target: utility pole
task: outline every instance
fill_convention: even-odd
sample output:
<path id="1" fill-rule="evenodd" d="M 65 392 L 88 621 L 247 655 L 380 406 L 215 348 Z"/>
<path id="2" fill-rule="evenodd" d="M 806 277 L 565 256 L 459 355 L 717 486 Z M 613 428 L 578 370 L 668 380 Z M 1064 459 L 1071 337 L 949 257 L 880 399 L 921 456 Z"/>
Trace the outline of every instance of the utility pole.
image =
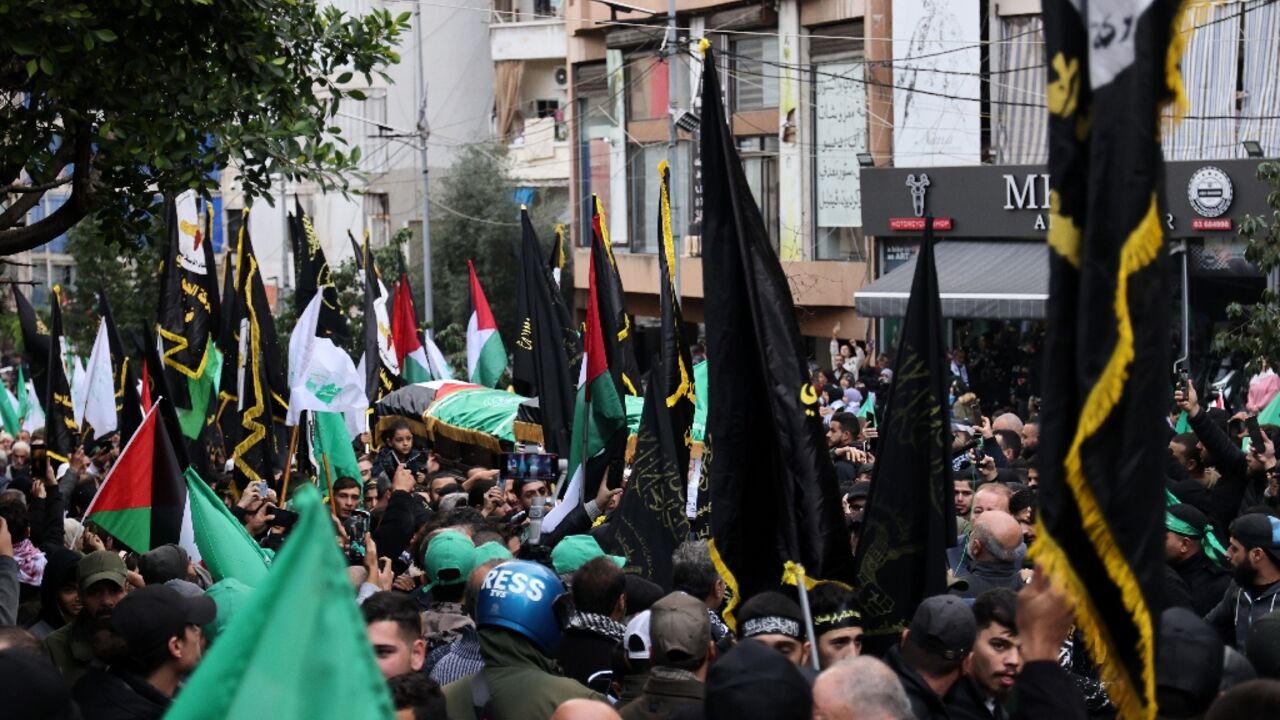
<path id="1" fill-rule="evenodd" d="M 418 3 L 416 11 L 416 27 L 417 55 L 415 72 L 419 114 L 417 128 L 420 145 L 421 180 L 422 186 L 422 242 L 423 264 L 423 316 L 427 324 L 434 330 L 434 316 L 431 255 L 429 192 L 428 140 L 430 131 L 427 113 L 427 92 L 424 61 L 423 5 Z"/>
<path id="2" fill-rule="evenodd" d="M 667 17 L 667 35 L 666 40 L 668 52 L 669 135 L 668 152 L 668 163 L 670 170 L 671 183 L 669 195 L 671 220 L 674 248 L 675 293 L 678 300 L 681 295 L 681 264 L 683 227 L 679 220 L 680 194 L 677 189 L 678 165 L 678 131 L 677 122 L 679 109 L 677 95 L 678 86 L 676 61 L 679 51 L 678 32 L 676 22 L 676 0 L 668 0 Z"/>

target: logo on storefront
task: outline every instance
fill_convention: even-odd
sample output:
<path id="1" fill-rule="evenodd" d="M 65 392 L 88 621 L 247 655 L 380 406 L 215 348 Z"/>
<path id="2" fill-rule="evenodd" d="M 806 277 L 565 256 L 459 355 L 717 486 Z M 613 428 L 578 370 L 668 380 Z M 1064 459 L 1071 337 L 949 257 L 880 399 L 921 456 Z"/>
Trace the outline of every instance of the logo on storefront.
<path id="1" fill-rule="evenodd" d="M 929 176 L 925 173 L 921 173 L 918 177 L 914 174 L 909 174 L 906 179 L 906 185 L 909 189 L 911 195 L 914 215 L 918 218 L 924 217 L 925 213 L 926 192 L 930 184 Z"/>
<path id="2" fill-rule="evenodd" d="M 1219 168 L 1211 166 L 1199 168 L 1191 177 L 1187 187 L 1188 199 L 1194 211 L 1205 218 L 1218 218 L 1227 212 L 1233 200 L 1233 187 L 1229 176 Z"/>

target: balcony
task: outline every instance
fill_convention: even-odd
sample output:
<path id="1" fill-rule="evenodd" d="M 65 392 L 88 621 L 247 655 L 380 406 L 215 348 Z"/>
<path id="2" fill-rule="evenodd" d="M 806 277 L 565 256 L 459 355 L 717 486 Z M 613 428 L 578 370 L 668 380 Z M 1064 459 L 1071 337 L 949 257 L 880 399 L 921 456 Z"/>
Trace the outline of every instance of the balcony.
<path id="1" fill-rule="evenodd" d="M 490 36 L 491 53 L 493 61 L 516 60 L 562 60 L 568 55 L 562 11 L 563 2 L 554 5 L 546 0 L 494 0 L 491 9 Z"/>
<path id="2" fill-rule="evenodd" d="M 520 135 L 513 139 L 508 148 L 508 157 L 510 164 L 510 175 L 518 184 L 536 186 L 563 186 L 568 184 L 571 164 L 570 144 L 560 139 L 563 129 L 553 116 L 526 121 Z"/>

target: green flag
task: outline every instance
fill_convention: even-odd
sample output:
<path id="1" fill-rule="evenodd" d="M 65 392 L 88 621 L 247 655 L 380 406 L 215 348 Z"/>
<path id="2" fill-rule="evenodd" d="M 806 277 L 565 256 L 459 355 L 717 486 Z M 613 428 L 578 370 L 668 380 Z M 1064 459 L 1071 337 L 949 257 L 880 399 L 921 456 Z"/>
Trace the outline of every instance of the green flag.
<path id="1" fill-rule="evenodd" d="M 185 471 L 194 540 L 203 562 L 215 580 L 234 578 L 251 587 L 263 586 L 268 576 L 267 569 L 270 563 L 261 547 L 254 541 L 208 485 L 192 468 Z"/>
<path id="2" fill-rule="evenodd" d="M 360 481 L 361 476 L 357 458 L 352 445 L 351 436 L 342 413 L 334 412 L 316 411 L 312 413 L 314 419 L 311 440 L 313 451 L 313 458 L 317 465 L 321 484 L 326 495 L 331 492 L 331 483 L 339 478 L 347 477 Z M 324 465 L 321 460 L 321 456 L 327 456 L 331 477 L 325 477 Z"/>
<path id="3" fill-rule="evenodd" d="M 339 718 L 389 718 L 395 715 L 386 682 L 379 672 L 346 572 L 346 562 L 333 540 L 333 526 L 316 490 L 303 486 L 295 498 L 301 517 L 265 580 L 229 622 L 166 714 L 167 720 L 184 720 L 264 716 L 264 712 L 275 720 Z"/>
<path id="4" fill-rule="evenodd" d="M 1176 433 L 1180 434 L 1192 431 L 1189 421 L 1188 415 L 1186 411 L 1182 411 L 1179 415 L 1174 429 Z"/>
<path id="5" fill-rule="evenodd" d="M 1280 425 L 1280 394 L 1277 394 L 1258 414 L 1257 418 L 1259 425 L 1270 425 L 1268 424 Z"/>
<path id="6" fill-rule="evenodd" d="M 176 409 L 183 435 L 189 439 L 197 438 L 208 419 L 210 403 L 219 386 L 223 364 L 223 357 L 216 347 L 214 340 L 211 336 L 207 341 L 208 359 L 200 376 L 187 381 L 191 405 L 189 409 L 180 407 Z"/>
<path id="7" fill-rule="evenodd" d="M 3 424 L 3 430 L 15 438 L 21 427 L 19 411 L 19 401 L 8 389 L 0 385 L 0 420 Z M 19 392 L 23 392 L 21 385 L 17 385 Z"/>

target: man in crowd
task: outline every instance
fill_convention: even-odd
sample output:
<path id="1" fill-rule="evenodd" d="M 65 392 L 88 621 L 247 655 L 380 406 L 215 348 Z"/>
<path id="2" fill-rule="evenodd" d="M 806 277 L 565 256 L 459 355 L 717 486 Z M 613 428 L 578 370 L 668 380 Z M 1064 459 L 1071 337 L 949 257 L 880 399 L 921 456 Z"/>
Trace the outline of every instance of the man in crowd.
<path id="1" fill-rule="evenodd" d="M 346 521 L 355 510 L 359 508 L 361 499 L 361 486 L 355 479 L 347 477 L 340 477 L 334 482 L 332 491 L 334 496 L 335 513 L 340 521 Z"/>
<path id="2" fill-rule="evenodd" d="M 972 479 L 967 478 L 953 478 L 954 490 L 954 508 L 957 519 L 957 527 L 961 536 L 967 535 L 970 528 L 970 514 L 974 492 Z"/>
<path id="3" fill-rule="evenodd" d="M 1185 583 L 1191 595 L 1192 609 L 1200 616 L 1207 615 L 1222 599 L 1230 580 L 1230 572 L 1219 564 L 1227 561 L 1226 554 L 1219 542 L 1207 517 L 1198 509 L 1188 504 L 1178 504 L 1166 508 L 1165 558 L 1168 564 Z"/>
<path id="4" fill-rule="evenodd" d="M 777 591 L 766 591 L 754 595 L 744 603 L 738 612 L 740 638 L 755 640 L 780 653 L 796 666 L 804 665 L 810 654 L 810 646 L 806 639 L 802 612 L 797 603 L 789 597 Z"/>
<path id="5" fill-rule="evenodd" d="M 855 657 L 845 659 L 824 669 L 813 686 L 813 720 L 910 720 L 913 716 L 911 705 L 896 674 L 881 660 L 869 657 Z"/>
<path id="6" fill-rule="evenodd" d="M 989 510 L 996 510 L 1008 513 L 1012 490 L 1001 482 L 985 482 L 979 486 L 972 499 L 969 520 L 970 528 L 983 513 Z M 948 559 L 951 566 L 957 573 L 966 568 L 973 558 L 967 553 L 969 532 L 963 532 L 960 536 L 957 545 L 947 549 Z"/>
<path id="7" fill-rule="evenodd" d="M 1022 450 L 1022 442 L 1018 432 L 1011 429 L 1003 429 L 1001 430 L 996 430 L 994 434 L 1003 455 L 1008 464 L 1020 458 Z"/>
<path id="8" fill-rule="evenodd" d="M 821 583 L 809 592 L 809 597 L 820 665 L 821 668 L 827 668 L 844 659 L 858 656 L 861 652 L 863 629 L 862 613 L 853 592 L 833 583 Z"/>
<path id="9" fill-rule="evenodd" d="M 835 413 L 832 417 L 826 433 L 828 446 L 832 453 L 835 463 L 838 484 L 841 488 L 850 486 L 857 478 L 859 464 L 846 449 L 853 449 L 853 444 L 860 432 L 860 422 L 854 414 L 844 411 Z"/>
<path id="10" fill-rule="evenodd" d="M 118 603 L 111 617 L 112 628 L 123 640 L 126 650 L 123 658 L 106 669 L 92 669 L 73 687 L 73 695 L 87 720 L 160 720 L 183 682 L 195 669 L 202 658 L 206 643 L 201 626 L 214 621 L 217 611 L 214 601 L 202 595 L 188 597 L 165 585 L 153 585 L 137 589 Z"/>
<path id="11" fill-rule="evenodd" d="M 82 605 L 82 609 L 72 622 L 58 629 L 45 638 L 45 643 L 54 662 L 62 672 L 69 686 L 73 686 L 95 661 L 95 644 L 104 641 L 103 634 L 110 634 L 113 611 L 126 595 L 127 571 L 123 560 L 115 552 L 100 550 L 89 554 L 82 558 L 77 566 L 77 579 Z"/>
<path id="12" fill-rule="evenodd" d="M 422 598 L 425 609 L 422 622 L 422 635 L 427 642 L 429 652 L 456 641 L 464 628 L 474 627 L 474 621 L 467 615 L 462 603 L 468 578 L 475 565 L 476 549 L 471 539 L 459 531 L 447 529 L 430 539 L 422 558 L 422 564 L 429 584 L 423 588 Z"/>
<path id="13" fill-rule="evenodd" d="M 554 658 L 563 639 L 556 608 L 567 591 L 553 571 L 539 564 L 526 561 L 509 561 L 495 567 L 486 575 L 478 594 L 476 616 L 484 664 L 482 685 L 473 687 L 474 677 L 452 682 L 444 688 L 450 719 L 455 720 L 476 720 L 478 708 L 492 707 L 493 715 L 507 720 L 541 720 L 550 716 L 562 702 L 576 698 L 603 700 L 603 696 L 590 690 L 575 680 L 558 675 Z"/>
<path id="14" fill-rule="evenodd" d="M 990 510 L 975 517 L 968 541 L 967 554 L 970 560 L 967 566 L 956 572 L 956 577 L 966 580 L 968 588 L 958 593 L 963 597 L 974 598 L 986 591 L 996 588 L 1018 589 L 1022 584 L 1017 563 L 1018 551 L 1022 543 L 1022 530 L 1017 520 L 1007 513 L 999 510 Z"/>
<path id="15" fill-rule="evenodd" d="M 426 655 L 426 643 L 423 638 L 421 617 L 417 603 L 408 595 L 394 591 L 380 591 L 367 598 L 361 607 L 366 624 L 366 630 L 379 668 L 386 679 L 407 673 L 416 673 L 422 669 Z"/>
<path id="16" fill-rule="evenodd" d="M 1031 459 L 1035 457 L 1038 449 L 1039 437 L 1039 420 L 1025 422 L 1020 434 L 1021 444 L 1021 456 L 1026 459 Z"/>
<path id="17" fill-rule="evenodd" d="M 1202 453 L 1202 448 L 1194 432 L 1187 432 L 1174 436 L 1169 442 L 1169 449 L 1175 460 L 1184 470 L 1187 478 L 1195 481 L 1208 488 L 1212 489 L 1219 479 L 1217 471 L 1206 466 Z"/>
<path id="18" fill-rule="evenodd" d="M 1233 643 L 1237 650 L 1247 653 L 1247 638 L 1253 621 L 1274 611 L 1280 604 L 1280 519 L 1260 513 L 1249 513 L 1239 517 L 1230 525 L 1230 543 L 1226 552 L 1233 568 L 1233 579 L 1220 602 L 1207 614 L 1206 619 L 1228 643 Z"/>
<path id="19" fill-rule="evenodd" d="M 976 635 L 976 623 L 973 614 L 960 598 L 949 596 L 933 596 L 924 600 L 917 608 L 908 629 L 904 631 L 900 644 L 890 649 L 884 660 L 897 675 L 907 695 L 916 719 L 949 718 L 946 707 L 952 688 L 961 678 L 964 661 L 973 647 Z"/>
<path id="20" fill-rule="evenodd" d="M 624 720 L 660 720 L 671 717 L 680 707 L 701 705 L 708 668 L 715 657 L 715 645 L 711 637 L 711 628 L 703 603 L 683 592 L 673 592 L 656 602 L 650 609 L 649 631 L 651 668 L 641 694 L 636 700 L 621 708 L 620 714 Z"/>
<path id="21" fill-rule="evenodd" d="M 711 625 L 713 639 L 718 643 L 731 635 L 727 626 L 717 613 L 725 598 L 726 586 L 715 567 L 711 557 L 707 541 L 703 540 L 685 541 L 675 549 L 672 559 L 672 586 L 674 590 L 683 592 L 704 603 Z"/>
<path id="22" fill-rule="evenodd" d="M 1005 720 L 1010 716 L 1003 706 L 1013 692 L 1015 683 L 1022 666 L 1021 647 L 1016 619 L 1017 601 L 1015 592 L 1007 589 L 994 589 L 979 595 L 973 605 L 972 610 L 976 623 L 977 633 L 972 652 L 964 661 L 965 677 L 957 684 L 953 699 L 948 708 L 952 718 L 967 720 Z"/>
<path id="23" fill-rule="evenodd" d="M 1247 453 L 1242 451 L 1238 442 L 1232 439 L 1200 406 L 1194 385 L 1187 383 L 1185 397 L 1181 388 L 1174 391 L 1174 402 L 1187 413 L 1189 423 L 1203 449 L 1200 454 L 1203 461 L 1214 468 L 1219 477 L 1212 491 L 1203 494 L 1203 502 L 1196 503 L 1217 527 L 1228 527 L 1239 513 L 1251 486 L 1265 485 L 1267 471 L 1277 467 L 1273 443 L 1267 433 L 1263 433 L 1264 447 L 1251 447 Z M 1185 502 L 1196 502 L 1189 493 L 1175 485 L 1172 490 Z M 1204 486 L 1199 483 L 1189 483 L 1191 492 Z"/>
<path id="24" fill-rule="evenodd" d="M 573 573 L 571 587 L 574 606 L 574 612 L 559 649 L 558 659 L 567 676 L 602 694 L 608 694 L 612 686 L 614 659 L 623 639 L 625 628 L 621 621 L 626 612 L 625 578 L 620 567 L 612 558 L 605 556 L 589 560 Z"/>

